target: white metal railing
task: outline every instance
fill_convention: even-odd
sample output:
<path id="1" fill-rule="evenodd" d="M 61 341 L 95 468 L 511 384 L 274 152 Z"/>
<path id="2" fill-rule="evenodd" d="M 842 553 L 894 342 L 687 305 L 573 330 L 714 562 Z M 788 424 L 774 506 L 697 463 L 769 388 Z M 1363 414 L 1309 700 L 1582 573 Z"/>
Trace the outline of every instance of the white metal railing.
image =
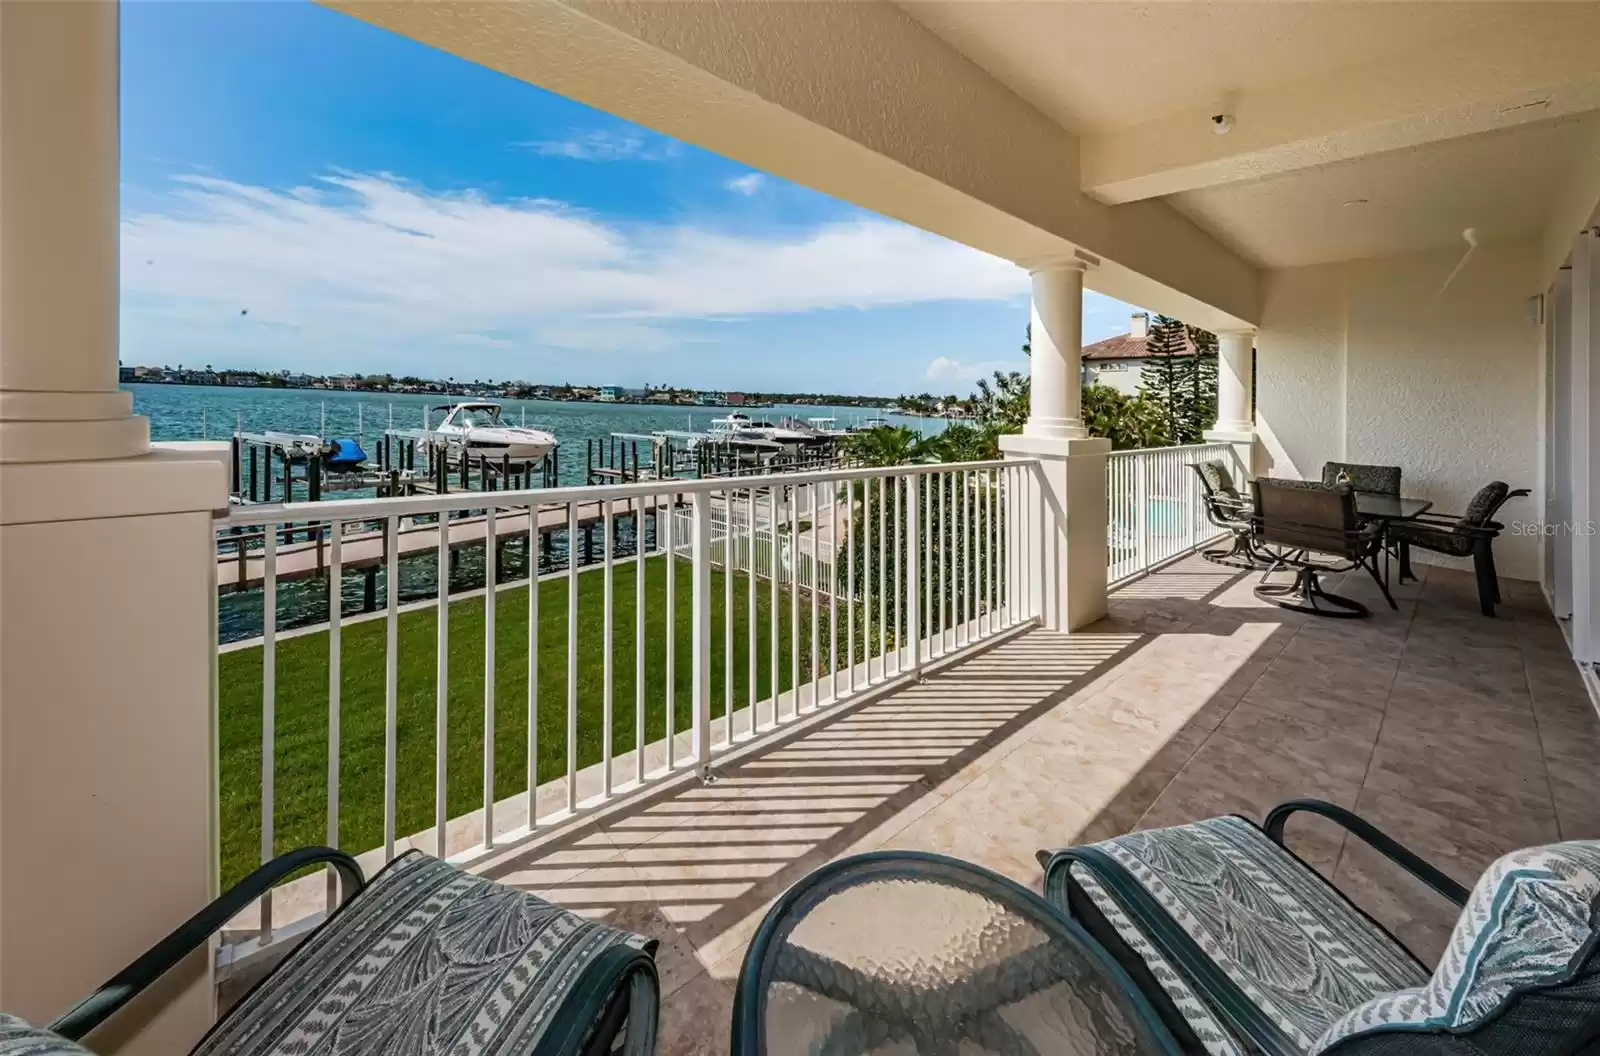
<path id="1" fill-rule="evenodd" d="M 685 768 L 704 768 L 718 754 L 1037 617 L 1040 587 L 1022 559 L 1046 538 L 1037 462 L 1025 460 L 797 473 L 776 476 L 237 507 L 217 522 L 219 538 L 238 548 L 237 587 L 261 592 L 261 636 L 226 648 L 219 657 L 220 796 L 224 880 L 291 846 L 321 842 L 393 857 L 399 844 L 462 857 L 523 842 L 555 823 Z M 320 592 L 327 605 L 327 623 L 279 635 L 280 596 L 289 590 Z M 348 572 L 382 570 L 382 616 L 345 620 Z M 439 589 L 440 572 L 471 551 L 481 554 L 483 591 Z M 810 510 L 820 561 L 783 560 L 781 542 L 797 540 L 800 509 Z M 435 599 L 401 606 L 398 585 L 404 575 L 410 590 L 433 561 Z M 582 531 L 601 534 L 600 559 L 579 575 Z M 541 550 L 558 571 L 529 579 Z M 271 903 L 261 904 L 262 938 L 273 930 Z M 619 528 L 635 540 L 631 552 L 616 555 Z M 481 768 L 462 765 L 462 750 L 481 755 Z M 653 516 L 661 536 L 651 544 L 643 525 Z M 780 508 L 779 493 L 805 496 Z"/>
<path id="2" fill-rule="evenodd" d="M 1107 468 L 1108 516 L 1108 580 L 1115 582 L 1143 572 L 1195 548 L 1222 533 L 1206 517 L 1199 479 L 1190 464 L 1214 460 L 1223 462 L 1238 481 L 1244 481 L 1235 449 L 1230 444 L 1204 444 L 1111 452 Z"/>
<path id="3" fill-rule="evenodd" d="M 765 493 L 758 493 L 753 503 L 741 492 L 733 492 L 732 501 L 714 505 L 712 513 L 710 555 L 714 567 L 771 580 L 776 575 L 806 590 L 817 589 L 825 596 L 833 590 L 835 545 L 827 528 L 827 518 L 837 516 L 834 502 L 819 498 L 817 510 L 810 507 L 809 497 L 784 496 L 785 488 L 776 489 L 776 510 L 770 510 Z M 676 509 L 674 535 L 678 556 L 690 556 L 693 510 Z M 797 520 L 795 535 L 788 532 L 791 510 Z M 773 532 L 768 516 L 776 520 L 777 530 Z"/>

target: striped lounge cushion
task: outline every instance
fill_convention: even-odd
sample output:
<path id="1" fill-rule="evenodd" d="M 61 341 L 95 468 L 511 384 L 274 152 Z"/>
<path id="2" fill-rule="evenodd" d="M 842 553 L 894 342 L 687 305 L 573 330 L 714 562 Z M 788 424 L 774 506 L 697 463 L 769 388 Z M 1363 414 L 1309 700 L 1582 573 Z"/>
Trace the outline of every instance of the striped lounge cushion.
<path id="1" fill-rule="evenodd" d="M 1355 909 L 1310 868 L 1266 837 L 1259 827 L 1241 817 L 1225 816 L 1176 827 L 1135 832 L 1093 845 L 1120 865 L 1293 1045 L 1304 1051 L 1341 1015 L 1368 1000 L 1426 982 L 1428 972 L 1406 950 Z M 1254 1047 L 1228 1030 L 1184 977 L 1081 862 L 1073 862 L 1070 874 L 1131 950 L 1139 956 L 1210 1054 L 1223 1056 L 1254 1051 Z M 1065 897 L 1051 888 L 1051 898 Z"/>
<path id="2" fill-rule="evenodd" d="M 464 872 L 436 859 L 414 852 L 396 859 L 326 924 L 315 932 L 208 1034 L 194 1052 L 203 1056 L 285 1054 L 357 1056 L 504 1056 L 535 1052 L 540 1040 L 571 1028 L 569 1004 L 593 1005 L 585 986 L 584 971 L 604 959 L 607 965 L 653 956 L 655 941 L 588 921 L 528 894 Z M 648 1025 L 630 1021 L 629 1049 L 653 1045 L 655 1005 L 653 971 L 635 977 L 630 1019 L 649 1015 Z"/>
<path id="3" fill-rule="evenodd" d="M 0 1012 L 0 1056 L 91 1056 L 89 1051 L 81 1046 L 45 1029 L 33 1027 L 22 1019 Z"/>

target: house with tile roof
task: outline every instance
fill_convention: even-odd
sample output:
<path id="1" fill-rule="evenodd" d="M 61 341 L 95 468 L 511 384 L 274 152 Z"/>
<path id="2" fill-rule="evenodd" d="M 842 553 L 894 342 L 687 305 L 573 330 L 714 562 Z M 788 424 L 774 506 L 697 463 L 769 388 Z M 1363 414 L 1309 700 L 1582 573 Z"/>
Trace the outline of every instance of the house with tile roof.
<path id="1" fill-rule="evenodd" d="M 1151 358 L 1148 349 L 1150 319 L 1148 313 L 1141 312 L 1132 314 L 1128 332 L 1110 337 L 1083 347 L 1081 363 L 1082 384 L 1104 384 L 1130 396 L 1138 393 L 1143 365 Z M 1195 351 L 1194 341 L 1185 333 L 1186 354 L 1193 355 Z"/>

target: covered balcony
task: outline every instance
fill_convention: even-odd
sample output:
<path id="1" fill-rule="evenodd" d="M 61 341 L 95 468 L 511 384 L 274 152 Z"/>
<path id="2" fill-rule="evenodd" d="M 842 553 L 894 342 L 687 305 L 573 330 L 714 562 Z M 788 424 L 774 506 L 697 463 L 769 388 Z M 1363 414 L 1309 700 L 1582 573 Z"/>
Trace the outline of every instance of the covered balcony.
<path id="1" fill-rule="evenodd" d="M 368 872 L 412 846 L 662 939 L 664 1052 L 722 1051 L 732 974 L 765 905 L 816 864 L 872 846 L 944 850 L 1036 884 L 1035 850 L 1311 795 L 1355 808 L 1467 882 L 1509 848 L 1599 835 L 1595 661 L 1600 658 L 1594 421 L 1600 357 L 1600 77 L 1592 59 L 1600 12 L 1569 4 L 1294 5 L 592 3 L 526 0 L 492 4 L 332 3 L 364 20 L 1017 263 L 1032 273 L 1031 417 L 996 461 L 562 489 L 231 508 L 224 445 L 155 445 L 118 386 L 117 5 L 0 3 L 0 239 L 0 1009 L 44 1022 L 129 961 L 253 863 L 302 842 L 357 852 Z M 1494 542 L 1501 603 L 1486 617 L 1465 560 L 1424 553 L 1390 609 L 1363 572 L 1326 585 L 1370 605 L 1371 618 L 1341 622 L 1284 610 L 1255 595 L 1256 577 L 1194 555 L 1221 532 L 1201 503 L 1196 461 L 1223 461 L 1237 478 L 1319 479 L 1326 461 L 1400 466 L 1404 493 L 1456 514 L 1491 480 L 1527 489 Z M 1086 287 L 1219 334 L 1218 418 L 1202 445 L 1115 453 L 1082 420 L 1079 358 Z M 316 875 L 280 889 L 93 1041 L 98 1052 L 186 1052 L 226 1003 L 327 909 L 327 885 Z M 1312 821 L 1291 834 L 1303 856 L 1425 958 L 1438 952 L 1451 915 L 1426 889 Z M 461 543 L 482 554 L 477 585 L 401 599 L 402 535 L 441 570 Z M 598 524 L 603 562 L 535 575 L 545 516 L 571 555 L 583 524 Z M 218 590 L 232 583 L 261 598 L 259 626 L 218 654 Z M 387 586 L 365 614 L 340 604 L 345 563 L 382 569 Z M 326 611 L 280 623 L 279 588 L 293 584 Z"/>

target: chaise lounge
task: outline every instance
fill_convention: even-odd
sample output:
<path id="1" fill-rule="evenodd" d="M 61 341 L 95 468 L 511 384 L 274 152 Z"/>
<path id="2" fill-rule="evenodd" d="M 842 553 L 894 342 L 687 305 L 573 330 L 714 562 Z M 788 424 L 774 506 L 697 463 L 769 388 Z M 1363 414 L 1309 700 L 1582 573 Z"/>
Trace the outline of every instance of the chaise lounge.
<path id="1" fill-rule="evenodd" d="M 1046 897 L 1094 935 L 1134 977 L 1186 1051 L 1221 1056 L 1232 1054 L 1375 1056 L 1576 1056 L 1600 1051 L 1600 841 L 1574 841 L 1515 852 L 1491 864 L 1470 892 L 1356 815 L 1326 802 L 1302 799 L 1272 809 L 1261 827 L 1240 816 L 1223 816 L 1177 827 L 1136 832 L 1091 845 L 1043 853 Z M 1462 909 L 1443 958 L 1432 970 L 1284 845 L 1285 824 L 1301 811 L 1331 819 Z"/>
<path id="2" fill-rule="evenodd" d="M 252 1056 L 293 1052 L 350 1056 L 588 1056 L 617 1051 L 627 1056 L 645 1056 L 654 1049 L 658 998 L 654 940 L 591 922 L 518 890 L 486 880 L 415 851 L 398 857 L 368 883 L 353 858 L 330 848 L 306 848 L 278 857 L 250 874 L 44 1030 L 0 1014 L 0 1056 L 87 1056 L 85 1037 L 206 942 L 223 925 L 279 882 L 317 864 L 329 864 L 339 873 L 344 903 L 206 1034 L 191 1056 Z"/>

